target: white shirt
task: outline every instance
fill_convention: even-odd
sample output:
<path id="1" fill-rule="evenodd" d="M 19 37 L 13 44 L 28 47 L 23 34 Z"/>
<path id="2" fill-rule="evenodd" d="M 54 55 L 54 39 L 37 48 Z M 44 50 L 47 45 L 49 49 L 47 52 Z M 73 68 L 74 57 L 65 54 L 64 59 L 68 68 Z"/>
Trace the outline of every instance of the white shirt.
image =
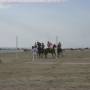
<path id="1" fill-rule="evenodd" d="M 38 52 L 37 48 L 33 48 L 32 51 L 32 52 L 34 55 L 37 54 L 37 50 Z"/>

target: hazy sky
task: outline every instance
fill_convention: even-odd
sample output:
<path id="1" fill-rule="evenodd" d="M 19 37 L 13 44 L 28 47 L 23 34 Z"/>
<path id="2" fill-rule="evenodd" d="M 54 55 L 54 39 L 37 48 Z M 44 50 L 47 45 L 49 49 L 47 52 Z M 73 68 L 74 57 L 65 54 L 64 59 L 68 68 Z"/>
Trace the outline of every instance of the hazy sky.
<path id="1" fill-rule="evenodd" d="M 15 42 L 16 36 L 17 34 L 19 43 L 19 47 L 31 47 L 32 43 L 33 45 L 35 41 L 42 41 L 46 43 L 46 41 L 51 40 L 49 41 L 55 42 L 55 39 L 57 35 L 60 42 L 61 41 L 63 43 L 63 47 L 90 47 L 90 0 L 67 0 L 63 3 L 61 3 L 55 4 L 57 3 L 49 4 L 43 4 L 45 3 L 39 4 L 18 4 L 0 5 L 0 47 L 15 47 Z"/>

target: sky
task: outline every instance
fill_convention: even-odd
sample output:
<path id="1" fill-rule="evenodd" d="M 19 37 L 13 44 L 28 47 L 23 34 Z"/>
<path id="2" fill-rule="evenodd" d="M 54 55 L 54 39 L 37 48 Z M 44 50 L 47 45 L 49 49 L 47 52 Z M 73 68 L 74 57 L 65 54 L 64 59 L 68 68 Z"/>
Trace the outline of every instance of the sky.
<path id="1" fill-rule="evenodd" d="M 56 35 L 58 38 L 58 42 L 59 40 L 62 44 L 62 47 L 65 48 L 83 48 L 90 47 L 90 0 L 66 0 L 62 2 L 64 3 L 26 3 L 8 4 L 0 4 L 0 47 L 15 47 L 16 45 L 16 35 L 18 38 L 18 47 L 24 47 L 28 48 L 32 46 L 36 40 L 37 41 L 38 41 L 46 43 L 48 41 L 52 41 L 50 42 L 56 43 Z"/>

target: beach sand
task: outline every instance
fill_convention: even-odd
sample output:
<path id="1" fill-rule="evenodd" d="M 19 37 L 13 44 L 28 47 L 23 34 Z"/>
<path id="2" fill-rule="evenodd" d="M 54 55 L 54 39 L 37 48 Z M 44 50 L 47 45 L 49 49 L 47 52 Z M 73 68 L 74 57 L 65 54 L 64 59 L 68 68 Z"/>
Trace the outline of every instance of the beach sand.
<path id="1" fill-rule="evenodd" d="M 57 59 L 54 59 L 50 57 L 47 59 L 39 59 L 32 61 L 32 56 L 30 52 L 25 52 L 14 54 L 16 53 L 8 53 L 4 54 L 0 53 L 0 61 L 1 59 L 0 66 L 0 90 L 90 90 L 90 50 L 85 50 L 85 49 L 83 50 L 68 50 L 63 52 L 64 56 Z"/>

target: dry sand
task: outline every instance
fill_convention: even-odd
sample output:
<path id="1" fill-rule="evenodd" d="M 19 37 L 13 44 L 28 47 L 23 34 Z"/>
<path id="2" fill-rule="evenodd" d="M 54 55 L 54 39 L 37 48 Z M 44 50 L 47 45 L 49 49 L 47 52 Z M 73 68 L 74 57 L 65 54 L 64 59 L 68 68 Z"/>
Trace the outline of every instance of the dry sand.
<path id="1" fill-rule="evenodd" d="M 78 51 L 80 50 L 75 51 L 74 49 L 73 51 L 67 50 L 69 51 L 64 51 L 64 56 L 59 58 L 60 59 L 53 59 L 49 57 L 48 59 L 38 59 L 33 62 L 32 61 L 31 53 L 30 52 L 18 53 L 16 59 L 16 54 L 14 53 L 0 54 L 0 58 L 1 62 L 0 67 L 0 90 L 90 90 L 90 55 L 90 50 L 84 50 Z"/>

